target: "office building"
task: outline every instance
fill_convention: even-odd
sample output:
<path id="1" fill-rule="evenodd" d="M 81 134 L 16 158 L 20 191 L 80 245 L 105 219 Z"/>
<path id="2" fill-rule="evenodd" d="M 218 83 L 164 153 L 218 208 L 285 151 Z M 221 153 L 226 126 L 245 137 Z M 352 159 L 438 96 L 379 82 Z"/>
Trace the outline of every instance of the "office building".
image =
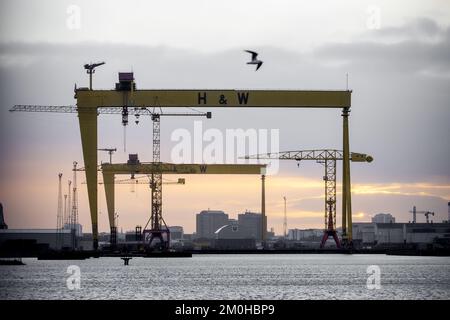
<path id="1" fill-rule="evenodd" d="M 229 218 L 227 213 L 226 215 L 223 211 L 213 210 L 204 210 L 196 215 L 196 238 L 204 238 L 213 239 L 216 231 L 221 227 L 229 223 Z"/>
<path id="2" fill-rule="evenodd" d="M 262 237 L 261 233 L 262 227 L 261 222 L 262 224 L 262 215 L 259 213 L 255 213 L 247 211 L 243 214 L 239 214 L 238 217 L 238 225 L 243 228 L 243 230 L 248 233 L 246 234 L 246 238 L 251 238 L 257 240 L 261 240 Z M 267 221 L 267 217 L 265 220 Z"/>

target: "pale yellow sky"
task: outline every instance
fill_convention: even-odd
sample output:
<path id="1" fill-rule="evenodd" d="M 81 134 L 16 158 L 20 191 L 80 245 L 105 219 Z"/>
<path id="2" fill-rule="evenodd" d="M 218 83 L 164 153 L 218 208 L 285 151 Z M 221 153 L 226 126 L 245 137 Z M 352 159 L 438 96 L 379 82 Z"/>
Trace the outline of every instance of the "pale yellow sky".
<path id="1" fill-rule="evenodd" d="M 230 218 L 237 218 L 237 214 L 248 210 L 260 212 L 261 198 L 260 176 L 231 176 L 215 175 L 201 176 L 185 175 L 186 185 L 163 185 L 163 211 L 166 222 L 170 225 L 182 225 L 188 233 L 195 232 L 195 214 L 206 209 L 222 210 L 229 214 Z M 437 222 L 447 218 L 446 199 L 450 199 L 450 185 L 423 183 L 395 183 L 383 184 L 353 183 L 353 210 L 354 221 L 370 221 L 370 217 L 380 212 L 388 212 L 394 214 L 398 221 L 407 221 L 411 219 L 409 212 L 412 203 L 420 204 L 430 204 L 427 210 L 435 211 L 436 215 L 433 219 Z M 282 233 L 283 215 L 283 196 L 287 196 L 288 228 L 323 228 L 324 186 L 319 174 L 316 179 L 282 175 L 266 177 L 266 202 L 269 228 L 274 227 L 277 233 Z M 11 228 L 33 227 L 48 228 L 55 224 L 57 177 L 53 184 L 46 184 L 38 187 L 28 184 L 26 179 L 18 179 L 16 183 L 0 190 L 5 198 L 16 198 L 18 189 L 25 198 L 12 206 L 5 205 L 5 218 Z M 125 230 L 132 230 L 137 225 L 144 225 L 150 214 L 150 193 L 147 185 L 116 185 L 116 210 L 119 215 L 119 225 Z M 86 184 L 81 184 L 79 192 L 80 220 L 87 233 L 90 229 L 90 221 L 87 203 Z M 109 231 L 106 206 L 103 191 L 103 186 L 99 185 L 99 222 L 101 231 Z M 338 185 L 337 225 L 340 226 L 340 185 Z M 179 177 L 174 175 L 164 178 L 174 181 Z M 30 216 L 30 204 L 34 207 Z M 79 181 L 86 181 L 82 175 Z M 64 183 L 63 192 L 68 189 Z"/>

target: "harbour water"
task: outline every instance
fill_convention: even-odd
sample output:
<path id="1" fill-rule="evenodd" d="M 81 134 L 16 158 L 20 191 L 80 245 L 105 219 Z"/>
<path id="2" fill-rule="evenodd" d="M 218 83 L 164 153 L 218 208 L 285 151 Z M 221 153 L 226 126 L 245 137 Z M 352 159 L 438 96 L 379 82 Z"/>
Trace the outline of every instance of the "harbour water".
<path id="1" fill-rule="evenodd" d="M 133 258 L 130 262 L 129 266 L 125 266 L 120 258 L 102 258 L 77 261 L 39 261 L 35 259 L 22 259 L 26 266 L 0 266 L 0 299 L 390 299 L 450 299 L 450 257 L 416 257 L 373 255 L 301 254 L 250 255 L 195 255 L 191 258 Z M 367 273 L 369 266 L 378 266 L 380 271 L 380 288 L 369 289 L 367 285 L 371 273 Z M 69 271 L 79 268 L 80 274 L 80 289 L 69 287 L 66 280 L 75 274 L 69 273 L 67 268 L 74 265 Z"/>

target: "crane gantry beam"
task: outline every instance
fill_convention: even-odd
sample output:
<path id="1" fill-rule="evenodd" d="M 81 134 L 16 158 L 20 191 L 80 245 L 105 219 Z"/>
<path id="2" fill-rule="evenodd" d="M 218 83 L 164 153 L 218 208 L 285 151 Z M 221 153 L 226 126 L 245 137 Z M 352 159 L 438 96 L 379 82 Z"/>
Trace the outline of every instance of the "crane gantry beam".
<path id="1" fill-rule="evenodd" d="M 316 149 L 314 150 L 309 150 L 287 151 L 275 153 L 269 153 L 254 155 L 250 155 L 243 157 L 247 159 L 276 160 L 294 160 L 298 161 L 309 160 L 313 160 L 324 165 L 325 173 L 323 178 L 325 182 L 325 223 L 324 236 L 321 243 L 322 248 L 329 236 L 333 237 L 336 243 L 337 247 L 340 247 L 340 242 L 337 236 L 336 229 L 336 161 L 344 159 L 344 152 L 340 150 L 330 149 Z M 352 162 L 372 162 L 373 158 L 369 155 L 365 154 L 352 152 L 349 158 Z M 352 230 L 351 219 L 345 215 L 345 211 L 343 209 L 342 222 L 343 229 L 346 227 L 347 234 L 351 240 L 352 234 Z M 341 194 L 345 199 L 345 191 Z M 350 220 L 350 224 L 346 225 Z"/>

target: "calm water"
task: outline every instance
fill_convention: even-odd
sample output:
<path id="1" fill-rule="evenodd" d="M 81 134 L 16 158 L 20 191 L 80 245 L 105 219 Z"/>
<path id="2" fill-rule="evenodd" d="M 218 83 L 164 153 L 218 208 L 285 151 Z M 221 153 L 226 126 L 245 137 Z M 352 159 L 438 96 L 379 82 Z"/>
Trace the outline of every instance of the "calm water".
<path id="1" fill-rule="evenodd" d="M 133 258 L 128 266 L 123 266 L 123 261 L 118 258 L 104 258 L 81 261 L 39 261 L 35 259 L 23 259 L 27 266 L 0 266 L 0 299 L 450 299 L 450 257 L 402 257 L 378 255 L 196 255 L 192 258 L 153 259 Z M 379 265 L 381 272 L 381 288 L 377 290 L 367 290 L 367 269 L 368 265 Z M 66 269 L 71 265 L 79 265 L 81 273 L 81 288 L 77 290 L 69 290 L 65 282 L 69 276 Z"/>

